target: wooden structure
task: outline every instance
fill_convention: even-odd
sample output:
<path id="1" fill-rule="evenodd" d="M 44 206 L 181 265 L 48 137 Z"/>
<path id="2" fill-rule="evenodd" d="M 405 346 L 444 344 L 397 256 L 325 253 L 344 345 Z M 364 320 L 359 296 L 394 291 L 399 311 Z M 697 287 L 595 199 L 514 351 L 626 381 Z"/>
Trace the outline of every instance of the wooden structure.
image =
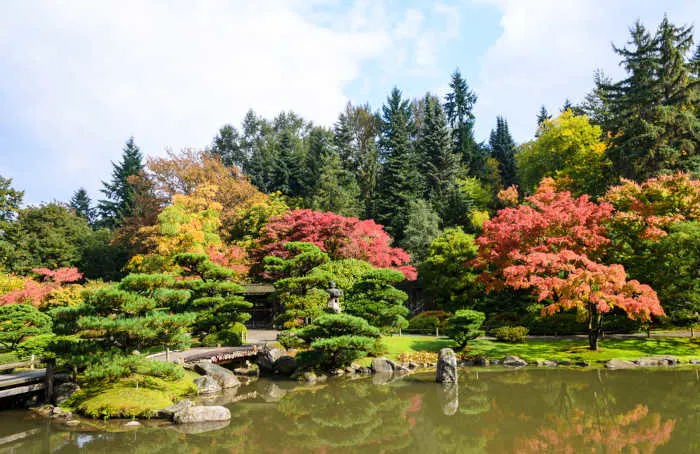
<path id="1" fill-rule="evenodd" d="M 246 324 L 247 327 L 252 329 L 259 328 L 271 328 L 275 317 L 282 311 L 279 302 L 274 296 L 276 290 L 273 284 L 246 284 L 242 286 L 245 288 L 244 296 L 245 300 L 253 304 L 253 308 L 249 312 L 252 318 Z"/>

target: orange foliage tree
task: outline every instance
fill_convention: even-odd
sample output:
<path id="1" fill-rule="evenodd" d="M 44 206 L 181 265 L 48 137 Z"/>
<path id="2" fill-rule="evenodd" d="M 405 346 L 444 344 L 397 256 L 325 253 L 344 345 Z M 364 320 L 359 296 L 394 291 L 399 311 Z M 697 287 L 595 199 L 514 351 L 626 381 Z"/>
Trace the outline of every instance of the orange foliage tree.
<path id="1" fill-rule="evenodd" d="M 553 180 L 545 178 L 533 196 L 526 198 L 527 204 L 501 210 L 494 219 L 485 223 L 482 235 L 478 240 L 479 254 L 473 263 L 484 271 L 480 278 L 489 290 L 507 287 L 531 290 L 540 302 L 544 302 L 543 315 L 551 315 L 563 310 L 574 309 L 586 317 L 589 330 L 589 348 L 597 350 L 604 314 L 615 308 L 621 309 L 631 318 L 647 321 L 652 317 L 665 315 L 656 294 L 650 287 L 635 280 L 627 280 L 624 268 L 620 265 L 605 265 L 600 262 L 610 241 L 606 236 L 604 221 L 610 219 L 614 207 L 607 203 L 595 204 L 585 195 L 574 199 L 569 192 L 555 192 Z"/>
<path id="2" fill-rule="evenodd" d="M 25 278 L 22 287 L 11 291 L 4 295 L 0 299 L 0 305 L 17 304 L 30 304 L 36 307 L 40 306 L 55 292 L 59 291 L 64 285 L 75 283 L 83 279 L 83 275 L 75 268 L 59 268 L 55 270 L 51 270 L 46 268 L 38 268 L 31 270 L 37 275 L 37 279 Z"/>

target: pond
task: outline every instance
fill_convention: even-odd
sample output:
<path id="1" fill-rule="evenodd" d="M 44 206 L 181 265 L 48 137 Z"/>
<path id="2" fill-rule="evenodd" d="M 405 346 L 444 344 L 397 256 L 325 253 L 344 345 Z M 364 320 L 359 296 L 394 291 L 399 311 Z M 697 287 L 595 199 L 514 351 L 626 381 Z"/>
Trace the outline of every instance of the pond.
<path id="1" fill-rule="evenodd" d="M 123 421 L 73 429 L 18 411 L 0 411 L 0 453 L 302 453 L 499 453 L 584 452 L 700 453 L 700 378 L 697 370 L 609 371 L 604 370 L 536 369 L 502 371 L 471 368 L 462 370 L 458 387 L 444 387 L 433 383 L 434 374 L 416 374 L 388 384 L 373 383 L 373 378 L 337 379 L 314 386 L 263 379 L 223 399 L 250 397 L 228 405 L 234 419 L 217 427 L 158 426 L 154 422 L 138 429 L 122 432 L 106 432 L 103 427 L 122 427 Z"/>

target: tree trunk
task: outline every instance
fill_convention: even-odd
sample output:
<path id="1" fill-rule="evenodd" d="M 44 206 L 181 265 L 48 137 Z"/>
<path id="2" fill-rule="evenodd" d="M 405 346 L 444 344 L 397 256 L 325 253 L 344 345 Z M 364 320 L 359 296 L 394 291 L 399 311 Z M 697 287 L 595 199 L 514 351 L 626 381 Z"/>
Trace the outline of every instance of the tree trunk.
<path id="1" fill-rule="evenodd" d="M 589 349 L 593 351 L 598 351 L 598 341 L 600 334 L 602 330 L 602 314 L 598 313 L 597 309 L 589 308 L 588 325 L 589 332 L 588 336 L 589 344 Z"/>

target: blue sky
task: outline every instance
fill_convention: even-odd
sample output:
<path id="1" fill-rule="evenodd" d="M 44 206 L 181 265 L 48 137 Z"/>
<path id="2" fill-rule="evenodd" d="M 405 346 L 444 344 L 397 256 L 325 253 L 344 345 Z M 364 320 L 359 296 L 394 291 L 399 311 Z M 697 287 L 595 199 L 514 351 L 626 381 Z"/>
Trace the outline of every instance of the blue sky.
<path id="1" fill-rule="evenodd" d="M 497 115 L 505 115 L 518 142 L 533 138 L 536 113 L 542 103 L 555 112 L 567 97 L 576 103 L 590 90 L 596 67 L 616 76 L 621 73 L 609 43 L 623 44 L 628 38 L 627 28 L 637 19 L 654 28 L 666 12 L 674 23 L 695 24 L 700 17 L 700 2 L 635 0 L 548 0 L 336 1 L 330 0 L 210 1 L 72 0 L 61 2 L 25 0 L 20 2 L 0 1 L 0 175 L 14 179 L 14 186 L 25 191 L 26 203 L 68 199 L 82 185 L 97 200 L 102 180 L 110 179 L 111 161 L 119 160 L 124 141 L 132 134 L 146 155 L 163 155 L 168 150 L 207 146 L 222 124 L 238 123 L 249 107 L 268 118 L 290 108 L 318 124 L 331 125 L 347 101 L 379 107 L 395 84 L 409 97 L 421 97 L 428 91 L 444 96 L 452 71 L 458 67 L 478 96 L 476 132 L 480 140 L 486 139 Z"/>

